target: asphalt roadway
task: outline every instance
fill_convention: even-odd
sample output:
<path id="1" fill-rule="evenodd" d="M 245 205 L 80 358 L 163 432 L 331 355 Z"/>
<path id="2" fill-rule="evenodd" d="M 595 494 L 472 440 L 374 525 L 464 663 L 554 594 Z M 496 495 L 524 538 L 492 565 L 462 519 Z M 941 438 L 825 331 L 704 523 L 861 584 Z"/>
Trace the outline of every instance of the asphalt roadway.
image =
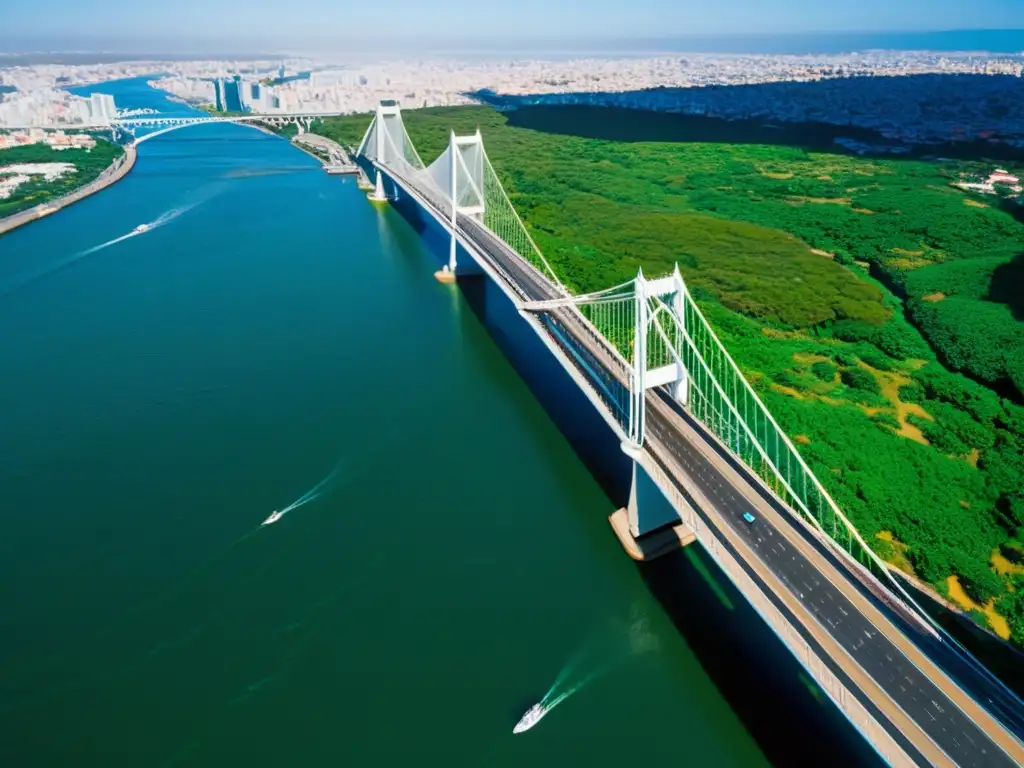
<path id="1" fill-rule="evenodd" d="M 669 451 L 675 468 L 665 467 L 667 476 L 686 494 L 685 484 L 674 477 L 679 469 L 711 504 L 714 510 L 698 508 L 712 527 L 744 542 L 828 633 L 914 724 L 955 764 L 977 768 L 1024 765 L 1024 749 L 971 698 L 942 674 L 937 676 L 940 686 L 917 667 L 927 658 L 876 605 L 868 609 L 885 627 L 884 632 L 864 613 L 864 597 L 842 572 L 811 551 L 805 538 L 753 489 L 741 492 L 724 459 L 715 455 L 697 426 L 665 406 L 657 392 L 648 393 L 647 432 Z M 559 298 L 551 285 L 491 233 L 472 220 L 461 219 L 458 228 L 464 238 L 474 243 L 498 271 L 519 284 L 512 288 L 529 301 Z M 906 750 L 909 737 L 874 702 L 863 702 Z M 931 745 L 913 745 L 906 751 L 928 763 L 936 762 Z M 995 730 L 1006 751 L 962 710 L 962 705 Z M 836 659 L 825 659 L 847 682 L 852 677 Z M 560 312 L 562 325 L 572 334 L 572 319 Z M 751 526 L 742 520 L 744 512 L 754 512 L 757 519 Z M 916 665 L 892 639 L 893 635 L 908 652 L 918 657 Z M 799 620 L 793 624 L 807 636 Z M 763 583 L 751 567 L 747 572 Z M 442 219 L 448 214 L 439 208 Z"/>
<path id="2" fill-rule="evenodd" d="M 714 506 L 714 512 L 730 526 L 732 534 L 741 538 L 786 586 L 789 590 L 854 660 L 944 753 L 959 766 L 1014 766 L 1019 764 L 1005 752 L 977 725 L 883 633 L 855 606 L 847 594 L 825 576 L 791 540 L 793 535 L 787 524 L 777 522 L 778 515 L 763 502 L 740 493 L 723 475 L 720 467 L 702 451 L 690 435 L 686 435 L 661 412 L 649 407 L 647 414 L 647 429 L 671 454 L 671 458 Z M 746 512 L 754 512 L 755 524 L 747 524 L 741 517 Z M 905 734 L 897 729 L 889 732 L 900 742 Z M 721 530 L 721 521 L 708 521 Z M 712 510 L 702 509 L 708 520 Z"/>

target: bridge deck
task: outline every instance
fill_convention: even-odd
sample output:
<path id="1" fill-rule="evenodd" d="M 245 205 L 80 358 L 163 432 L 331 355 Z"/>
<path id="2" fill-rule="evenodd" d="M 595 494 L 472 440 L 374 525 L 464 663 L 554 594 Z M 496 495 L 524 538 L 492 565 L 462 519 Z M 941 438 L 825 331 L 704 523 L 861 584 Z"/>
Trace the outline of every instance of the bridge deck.
<path id="1" fill-rule="evenodd" d="M 828 651 L 823 656 L 849 684 L 897 742 L 918 759 L 934 765 L 1011 766 L 1024 764 L 1024 748 L 1005 728 L 942 671 L 922 649 L 931 642 L 887 604 L 825 544 L 804 529 L 796 513 L 770 498 L 753 475 L 729 459 L 723 447 L 706 430 L 667 404 L 659 392 L 647 392 L 647 452 L 680 491 L 698 503 L 693 505 L 743 561 L 756 580 L 764 584 L 812 645 Z M 560 298 L 555 286 L 492 233 L 473 220 L 460 217 L 457 232 L 506 284 L 503 288 L 523 302 Z M 562 308 L 550 313 L 560 326 L 622 382 L 629 386 L 622 360 L 594 337 L 576 308 Z M 388 168 L 383 169 L 443 222 L 450 216 L 446 206 Z M 755 509 L 759 520 L 753 527 L 742 522 L 742 513 Z M 1021 713 L 1004 711 L 1013 703 L 997 702 L 994 690 L 990 702 L 1012 718 Z"/>

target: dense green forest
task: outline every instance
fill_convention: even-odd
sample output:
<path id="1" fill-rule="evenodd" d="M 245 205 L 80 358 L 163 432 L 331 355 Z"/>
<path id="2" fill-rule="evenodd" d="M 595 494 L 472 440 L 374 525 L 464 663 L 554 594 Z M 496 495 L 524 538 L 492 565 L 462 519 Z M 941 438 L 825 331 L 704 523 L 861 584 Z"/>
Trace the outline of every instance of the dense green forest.
<path id="1" fill-rule="evenodd" d="M 579 291 L 597 290 L 631 278 L 639 265 L 650 275 L 665 273 L 676 262 L 725 344 L 826 487 L 882 557 L 955 601 L 999 634 L 1024 647 L 1024 407 L 978 382 L 1021 379 L 1024 225 L 990 203 L 970 198 L 949 184 L 978 165 L 966 162 L 866 158 L 766 144 L 620 142 L 551 134 L 507 125 L 505 115 L 484 107 L 416 110 L 404 113 L 409 134 L 427 162 L 445 148 L 449 130 L 467 134 L 481 127 L 490 159 L 535 240 L 569 286 Z M 350 146 L 358 143 L 370 117 L 329 119 L 313 130 Z"/>
<path id="2" fill-rule="evenodd" d="M 81 149 L 70 149 L 56 150 L 44 144 L 36 144 L 0 150 L 0 169 L 7 165 L 29 163 L 69 163 L 74 165 L 76 170 L 52 181 L 46 181 L 41 177 L 18 186 L 11 197 L 0 201 L 0 218 L 7 216 L 62 196 L 90 182 L 100 175 L 124 150 L 115 144 L 97 138 L 95 147 L 89 150 Z"/>
<path id="3" fill-rule="evenodd" d="M 696 116 L 660 114 L 638 119 L 636 111 L 623 109 L 532 107 L 511 113 L 514 124 L 627 138 L 634 136 L 718 136 L 715 143 L 689 143 L 685 157 L 686 173 L 675 184 L 693 209 L 782 229 L 843 263 L 866 262 L 899 293 L 910 298 L 910 313 L 945 365 L 990 385 L 1004 384 L 1018 402 L 1024 401 L 1024 349 L 1020 306 L 1014 313 L 1008 299 L 1024 294 L 1021 271 L 1009 265 L 1024 249 L 1020 225 L 990 196 L 969 196 L 949 185 L 963 174 L 987 176 L 994 166 L 976 161 L 868 160 L 805 150 L 827 148 L 834 135 L 851 134 L 851 129 L 833 126 L 769 127 L 754 121 L 726 121 Z M 948 283 L 948 276 L 964 277 L 976 271 L 969 294 Z M 741 137 L 751 142 L 757 133 L 772 145 L 720 143 Z M 971 261 L 948 271 L 922 268 L 956 261 Z M 667 148 L 680 144 L 630 144 L 622 147 Z M 656 170 L 641 160 L 637 172 Z M 982 328 L 1000 342 L 985 341 Z"/>

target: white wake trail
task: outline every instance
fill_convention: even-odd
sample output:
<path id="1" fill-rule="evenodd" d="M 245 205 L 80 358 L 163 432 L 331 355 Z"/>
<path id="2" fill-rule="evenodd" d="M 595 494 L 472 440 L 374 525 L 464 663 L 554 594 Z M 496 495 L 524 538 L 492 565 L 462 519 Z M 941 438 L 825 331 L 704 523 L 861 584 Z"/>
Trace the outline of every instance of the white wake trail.
<path id="1" fill-rule="evenodd" d="M 165 212 L 149 223 L 148 231 L 159 227 L 169 223 L 184 214 L 202 204 L 213 195 L 208 195 L 186 205 L 177 207 Z"/>
<path id="2" fill-rule="evenodd" d="M 617 670 L 634 657 L 659 650 L 658 637 L 651 631 L 646 613 L 635 605 L 631 609 L 631 622 L 625 626 L 616 619 L 610 627 L 599 630 L 592 635 L 585 644 L 564 666 L 540 702 L 546 714 L 593 682 Z"/>
<path id="3" fill-rule="evenodd" d="M 145 229 L 141 231 L 135 230 L 75 254 L 74 258 L 80 258 L 94 253 L 122 242 L 148 233 L 167 224 L 201 204 L 208 198 L 204 198 L 189 204 L 173 208 L 161 214 L 155 219 L 144 224 Z"/>
<path id="4" fill-rule="evenodd" d="M 371 448 L 364 447 L 359 459 L 353 460 L 347 457 L 340 458 L 330 472 L 314 486 L 297 499 L 285 507 L 272 513 L 270 517 L 262 523 L 261 527 L 276 522 L 289 513 L 337 489 L 339 483 L 351 481 L 357 475 L 365 471 L 372 465 L 371 460 L 400 440 L 409 438 L 409 433 L 397 427 L 392 427 L 383 433 L 383 439 L 375 446 Z M 401 423 L 402 419 L 397 419 L 395 423 Z"/>
<path id="5" fill-rule="evenodd" d="M 288 513 L 305 505 L 319 498 L 327 490 L 329 485 L 340 475 L 345 468 L 345 463 L 343 459 L 337 463 L 330 473 L 326 476 L 318 483 L 297 499 L 282 509 L 278 510 L 277 519 L 279 519 Z"/>
<path id="6" fill-rule="evenodd" d="M 559 695 L 549 703 L 545 701 L 541 702 L 546 712 L 549 712 L 565 701 L 573 695 L 581 690 L 587 685 L 611 669 L 607 669 L 592 673 L 579 682 L 575 684 L 570 688 Z"/>
<path id="7" fill-rule="evenodd" d="M 92 254 L 144 233 L 133 231 L 129 233 L 110 240 L 82 251 L 69 258 L 73 261 Z M 72 263 L 70 261 L 66 263 Z M 53 268 L 59 268 L 59 266 Z"/>
<path id="8" fill-rule="evenodd" d="M 173 208 L 161 214 L 154 220 L 146 223 L 143 230 L 135 230 L 61 259 L 42 270 L 17 277 L 9 284 L 0 289 L 0 298 L 69 267 L 87 257 L 120 243 L 145 234 L 170 222 L 207 201 L 219 193 L 221 187 L 215 186 L 212 192 L 200 195 L 191 203 Z"/>

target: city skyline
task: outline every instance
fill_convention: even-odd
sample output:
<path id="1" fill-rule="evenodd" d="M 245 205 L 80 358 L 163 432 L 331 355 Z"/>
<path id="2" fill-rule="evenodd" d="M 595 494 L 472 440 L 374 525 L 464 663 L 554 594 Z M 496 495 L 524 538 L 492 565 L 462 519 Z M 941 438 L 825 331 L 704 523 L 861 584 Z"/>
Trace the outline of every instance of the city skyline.
<path id="1" fill-rule="evenodd" d="M 385 6 L 310 0 L 282 15 L 279 6 L 266 0 L 186 0 L 170 5 L 127 4 L 123 0 L 54 0 L 44 18 L 26 2 L 5 11 L 4 31 L 0 32 L 0 50 L 79 49 L 84 45 L 111 49 L 135 43 L 141 49 L 222 46 L 273 46 L 281 48 L 337 46 L 360 48 L 372 45 L 487 46 L 497 40 L 516 45 L 577 45 L 582 41 L 666 40 L 679 37 L 938 32 L 949 30 L 1024 30 L 1024 6 L 1014 0 L 980 0 L 969 5 L 949 0 L 907 0 L 898 4 L 882 0 L 865 0 L 855 5 L 825 5 L 812 0 L 693 0 L 684 6 L 667 0 L 633 0 L 624 12 L 621 0 L 521 0 L 515 4 L 484 6 L 463 0 L 436 0 L 432 3 L 393 0 Z M 361 29 L 384 30 L 370 43 Z M 274 20 L 268 33 L 267 18 Z"/>

